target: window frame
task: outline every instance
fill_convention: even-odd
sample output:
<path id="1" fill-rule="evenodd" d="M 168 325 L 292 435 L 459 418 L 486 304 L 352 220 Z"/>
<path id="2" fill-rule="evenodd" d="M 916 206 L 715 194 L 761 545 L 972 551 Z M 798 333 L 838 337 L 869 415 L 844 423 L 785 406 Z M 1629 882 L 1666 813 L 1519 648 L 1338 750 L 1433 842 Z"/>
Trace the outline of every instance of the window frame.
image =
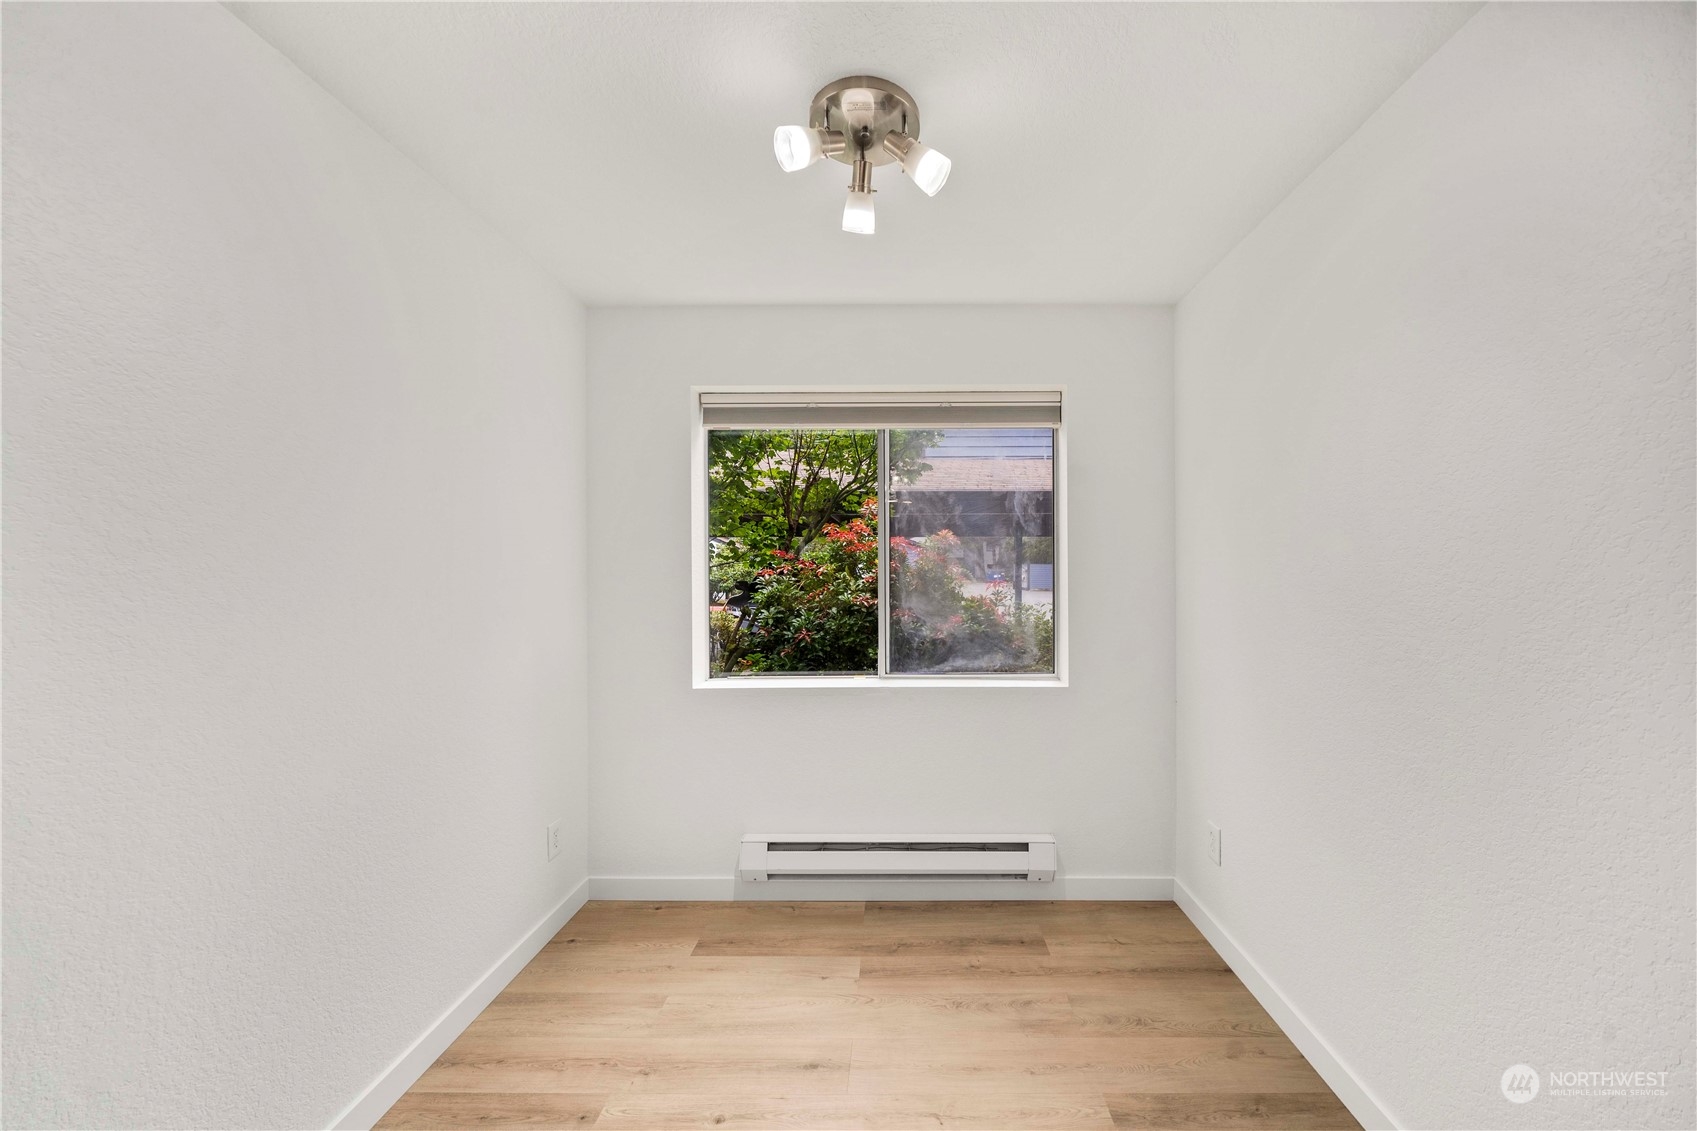
<path id="1" fill-rule="evenodd" d="M 717 385 L 690 387 L 691 435 L 691 662 L 693 689 L 764 688 L 1063 688 L 1069 686 L 1070 593 L 1067 506 L 1067 388 L 1063 385 L 1021 385 L 1017 386 L 945 385 L 918 388 L 902 385 Z M 708 434 L 701 394 L 788 395 L 812 393 L 875 396 L 894 393 L 908 399 L 918 394 L 980 394 L 1056 393 L 1061 403 L 1060 421 L 1054 428 L 1053 480 L 1055 673 L 1046 675 L 1023 673 L 936 674 L 875 672 L 862 675 L 779 674 L 715 679 L 709 673 Z M 879 431 L 879 667 L 888 664 L 888 619 L 884 612 L 889 598 L 888 559 L 888 499 L 884 481 L 890 425 L 866 425 L 866 429 Z"/>

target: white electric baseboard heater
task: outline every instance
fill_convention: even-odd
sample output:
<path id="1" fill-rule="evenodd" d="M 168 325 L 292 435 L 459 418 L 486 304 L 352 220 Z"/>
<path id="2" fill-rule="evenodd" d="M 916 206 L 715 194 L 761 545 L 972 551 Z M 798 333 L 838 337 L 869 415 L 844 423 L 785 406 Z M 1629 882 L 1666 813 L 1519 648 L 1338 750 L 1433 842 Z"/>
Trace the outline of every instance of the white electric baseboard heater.
<path id="1" fill-rule="evenodd" d="M 915 835 L 811 834 L 749 834 L 742 837 L 738 874 L 742 881 L 775 881 L 789 879 L 898 880 L 995 880 L 1054 881 L 1057 861 L 1055 837 L 1044 834 L 930 834 Z"/>

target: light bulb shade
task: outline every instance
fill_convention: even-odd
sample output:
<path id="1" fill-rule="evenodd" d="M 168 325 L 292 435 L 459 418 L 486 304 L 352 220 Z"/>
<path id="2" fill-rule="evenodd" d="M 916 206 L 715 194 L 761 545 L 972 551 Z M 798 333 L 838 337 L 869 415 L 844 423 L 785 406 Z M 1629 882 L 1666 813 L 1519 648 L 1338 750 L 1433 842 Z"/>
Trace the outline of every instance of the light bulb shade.
<path id="1" fill-rule="evenodd" d="M 943 187 L 950 173 L 951 163 L 947 157 L 905 134 L 893 132 L 885 136 L 883 143 L 885 150 L 899 161 L 905 173 L 929 196 L 934 196 Z"/>
<path id="2" fill-rule="evenodd" d="M 875 234 L 875 219 L 872 195 L 870 191 L 851 191 L 848 196 L 843 215 L 842 227 L 845 232 L 868 235 Z"/>
<path id="3" fill-rule="evenodd" d="M 820 160 L 823 155 L 823 139 L 819 130 L 795 125 L 777 127 L 774 134 L 774 153 L 780 167 L 786 172 L 794 172 L 803 169 Z"/>
<path id="4" fill-rule="evenodd" d="M 919 142 L 915 142 L 907 151 L 902 161 L 903 169 L 920 189 L 929 196 L 935 196 L 945 184 L 952 167 L 951 161 L 941 153 Z"/>

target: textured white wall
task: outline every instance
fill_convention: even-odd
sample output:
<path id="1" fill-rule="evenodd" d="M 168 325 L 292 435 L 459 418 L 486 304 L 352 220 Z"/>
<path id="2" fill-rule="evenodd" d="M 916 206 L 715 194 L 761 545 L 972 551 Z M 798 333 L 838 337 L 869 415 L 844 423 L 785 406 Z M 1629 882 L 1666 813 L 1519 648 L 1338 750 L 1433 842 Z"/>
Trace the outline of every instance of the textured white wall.
<path id="1" fill-rule="evenodd" d="M 1172 695 L 1171 326 L 1168 308 L 1099 307 L 703 308 L 596 310 L 590 314 L 592 873 L 596 876 L 731 877 L 739 835 L 751 831 L 1046 831 L 1059 836 L 1064 870 L 1071 876 L 1169 876 L 1171 851 Z M 721 384 L 921 384 L 926 383 L 1065 383 L 1069 424 L 1070 684 L 1069 688 L 690 688 L 690 386 Z"/>
<path id="2" fill-rule="evenodd" d="M 1179 756 L 1177 874 L 1405 1127 L 1693 1127 L 1693 616 L 1693 25 L 1690 5 L 1492 5 L 1471 21 L 1179 305 L 1177 323 Z M 1625 1069 L 1669 1072 L 1667 1097 L 1557 1097 L 1513 1106 L 1498 1092 L 1502 1070 L 1521 1061 L 1541 1071 Z M 1206 819 L 1224 826 L 1224 866 L 1206 859 Z"/>
<path id="3" fill-rule="evenodd" d="M 4 43 L 6 516 L 4 1119 L 6 1126 L 322 1127 L 584 877 L 582 313 L 564 292 L 218 5 L 8 6 Z M 564 818 L 567 849 L 546 861 L 544 824 Z"/>

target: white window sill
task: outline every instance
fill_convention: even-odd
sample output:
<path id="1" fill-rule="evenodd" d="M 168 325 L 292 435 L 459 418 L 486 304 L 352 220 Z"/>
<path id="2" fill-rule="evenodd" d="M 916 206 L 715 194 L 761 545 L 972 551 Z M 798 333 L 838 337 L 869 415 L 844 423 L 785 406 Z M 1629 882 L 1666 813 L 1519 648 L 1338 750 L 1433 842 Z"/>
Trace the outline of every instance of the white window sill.
<path id="1" fill-rule="evenodd" d="M 707 679 L 695 678 L 692 685 L 695 689 L 808 688 L 1003 688 L 1063 688 L 1069 685 L 1063 677 L 987 676 L 981 677 L 917 676 L 898 677 L 850 676 L 810 677 L 806 676 L 762 676 Z"/>

